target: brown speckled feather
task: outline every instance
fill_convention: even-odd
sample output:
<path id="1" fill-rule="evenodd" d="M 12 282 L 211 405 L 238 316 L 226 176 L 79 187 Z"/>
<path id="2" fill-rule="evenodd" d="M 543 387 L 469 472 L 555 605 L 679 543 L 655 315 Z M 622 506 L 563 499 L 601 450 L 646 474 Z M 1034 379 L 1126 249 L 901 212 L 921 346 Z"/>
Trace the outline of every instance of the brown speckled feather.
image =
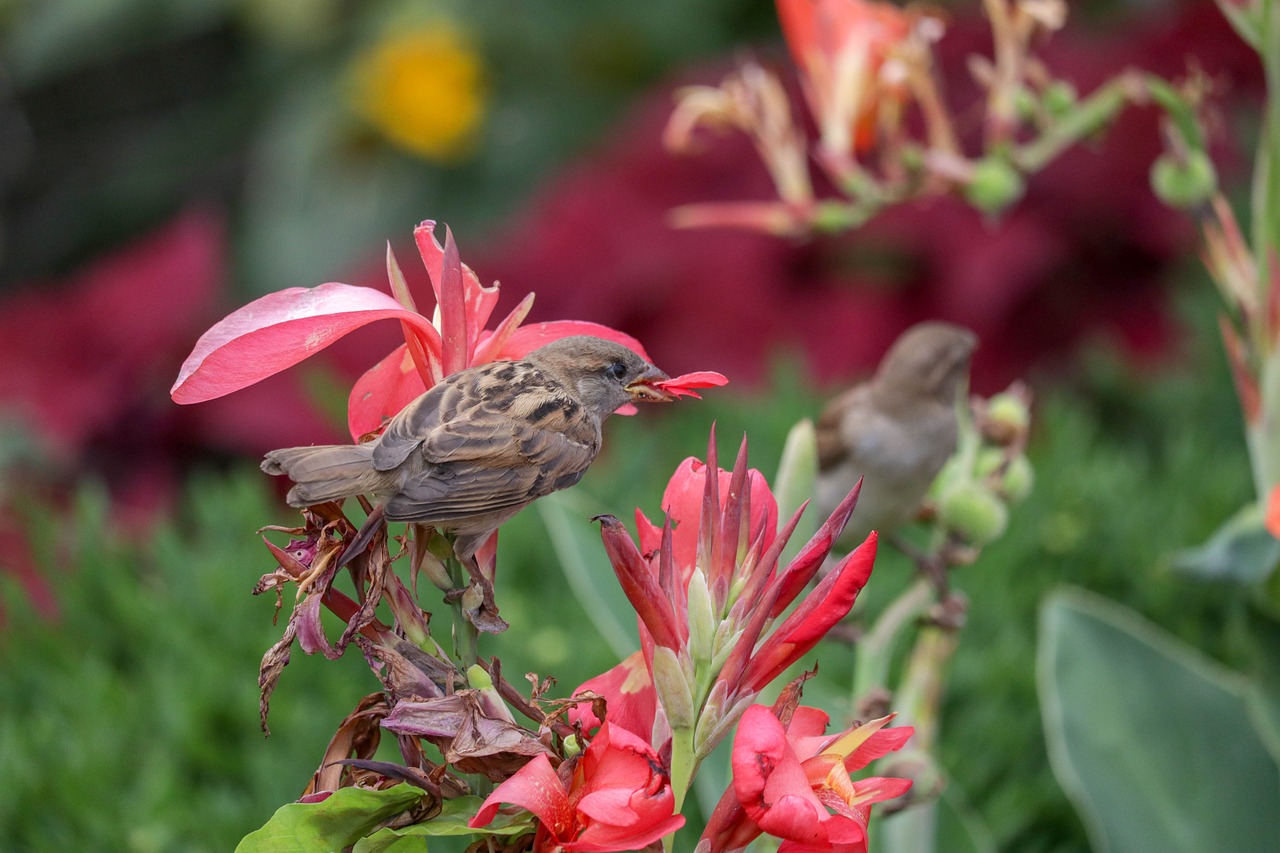
<path id="1" fill-rule="evenodd" d="M 456 533 L 455 552 L 467 560 L 486 536 L 532 500 L 577 483 L 601 449 L 601 423 L 624 403 L 670 401 L 674 396 L 649 384 L 668 377 L 630 349 L 596 337 L 576 336 L 555 341 L 530 353 L 524 360 L 494 362 L 462 370 L 430 389 L 393 418 L 379 438 L 363 445 L 281 449 L 268 453 L 262 467 L 267 473 L 288 475 L 296 482 L 288 497 L 292 505 L 303 506 L 364 493 L 382 505 L 386 519 L 430 525 Z"/>

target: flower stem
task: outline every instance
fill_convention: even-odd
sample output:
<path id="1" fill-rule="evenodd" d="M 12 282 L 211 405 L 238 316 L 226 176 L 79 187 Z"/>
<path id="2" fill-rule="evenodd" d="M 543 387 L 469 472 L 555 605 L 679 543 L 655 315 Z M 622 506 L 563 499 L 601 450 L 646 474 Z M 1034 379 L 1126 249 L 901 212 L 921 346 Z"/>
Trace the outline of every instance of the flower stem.
<path id="1" fill-rule="evenodd" d="M 454 654 L 460 669 L 465 670 L 478 663 L 478 639 L 479 631 L 466 614 L 464 607 L 464 596 L 459 594 L 448 596 L 452 612 L 453 624 Z M 444 559 L 456 593 L 468 588 L 469 577 L 465 568 L 457 557 L 451 554 Z"/>
<path id="2" fill-rule="evenodd" d="M 903 629 L 923 613 L 932 601 L 932 589 L 927 581 L 922 578 L 917 580 L 885 609 L 869 631 L 858 641 L 856 648 L 854 682 L 852 696 L 854 707 L 858 708 L 875 693 L 886 688 L 891 657 L 896 638 Z"/>
<path id="3" fill-rule="evenodd" d="M 691 787 L 693 778 L 697 770 L 698 762 L 694 746 L 694 725 L 673 729 L 670 779 L 674 800 L 674 810 L 677 814 L 681 811 L 685 797 Z"/>

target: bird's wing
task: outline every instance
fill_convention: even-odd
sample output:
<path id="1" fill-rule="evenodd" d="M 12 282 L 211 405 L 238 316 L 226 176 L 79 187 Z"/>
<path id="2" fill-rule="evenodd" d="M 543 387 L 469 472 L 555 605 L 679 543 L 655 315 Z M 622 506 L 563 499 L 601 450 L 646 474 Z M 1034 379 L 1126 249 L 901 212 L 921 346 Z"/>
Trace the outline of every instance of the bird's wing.
<path id="1" fill-rule="evenodd" d="M 849 389 L 829 401 L 821 413 L 815 424 L 815 429 L 819 470 L 826 471 L 836 467 L 848 458 L 850 449 L 845 439 L 845 423 L 851 412 L 864 407 L 858 404 L 869 392 L 869 386 L 861 384 Z"/>
<path id="2" fill-rule="evenodd" d="M 424 475 L 408 477 L 400 491 L 387 505 L 388 517 L 446 521 L 520 506 L 536 498 L 578 482 L 600 447 L 600 424 L 565 388 L 529 364 L 496 364 L 493 369 L 477 371 L 464 381 L 442 383 L 436 399 L 420 398 L 389 426 L 381 442 L 387 449 L 387 459 L 408 459 L 414 451 L 420 452 Z"/>

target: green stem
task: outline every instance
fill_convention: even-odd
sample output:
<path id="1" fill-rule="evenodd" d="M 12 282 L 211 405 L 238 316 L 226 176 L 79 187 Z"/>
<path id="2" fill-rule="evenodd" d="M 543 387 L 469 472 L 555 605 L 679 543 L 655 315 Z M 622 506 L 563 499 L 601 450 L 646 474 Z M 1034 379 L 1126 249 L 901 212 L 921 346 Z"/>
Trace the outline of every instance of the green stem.
<path id="1" fill-rule="evenodd" d="M 698 762 L 694 747 L 694 726 L 673 729 L 670 780 L 675 803 L 674 810 L 678 814 L 681 810 L 686 796 L 691 787 L 693 778 L 697 770 Z"/>
<path id="2" fill-rule="evenodd" d="M 855 708 L 876 689 L 887 686 L 890 661 L 895 641 L 904 627 L 912 624 L 929 606 L 933 599 L 931 586 L 923 579 L 918 579 L 885 609 L 869 631 L 860 639 L 856 646 L 854 682 L 852 697 Z"/>
<path id="3" fill-rule="evenodd" d="M 460 669 L 466 670 L 478 662 L 478 630 L 465 613 L 462 596 L 450 597 L 453 622 L 454 654 Z M 463 590 L 468 587 L 469 577 L 466 570 L 456 556 L 450 554 L 445 560 L 455 590 Z"/>
<path id="4" fill-rule="evenodd" d="M 1128 102 L 1144 97 L 1147 91 L 1143 75 L 1130 72 L 1110 80 L 1081 101 L 1059 121 L 1033 141 L 1017 147 L 1012 155 L 1015 163 L 1023 172 L 1033 173 L 1040 170 L 1066 150 L 1084 138 L 1097 132 L 1113 119 Z"/>

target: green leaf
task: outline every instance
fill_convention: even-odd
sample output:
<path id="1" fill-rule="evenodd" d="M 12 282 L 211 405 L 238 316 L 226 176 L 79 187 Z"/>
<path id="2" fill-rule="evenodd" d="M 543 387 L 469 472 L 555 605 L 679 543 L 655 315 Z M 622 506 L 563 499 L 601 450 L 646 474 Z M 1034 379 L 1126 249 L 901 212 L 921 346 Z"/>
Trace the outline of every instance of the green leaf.
<path id="1" fill-rule="evenodd" d="M 318 850 L 340 850 L 355 843 L 380 823 L 416 805 L 425 794 L 421 789 L 402 784 L 383 790 L 355 788 L 342 788 L 320 803 L 294 803 L 281 807 L 264 826 L 246 836 L 236 848 L 237 853 L 290 853 L 311 853 Z"/>
<path id="2" fill-rule="evenodd" d="M 1280 772 L 1251 724 L 1245 701 L 1247 681 L 1148 623 L 1132 611 L 1083 590 L 1061 590 L 1050 595 L 1041 610 L 1037 678 L 1051 762 L 1058 780 L 1078 809 L 1096 851 L 1160 850 L 1169 853 L 1212 850 L 1273 851 L 1280 832 Z"/>
<path id="3" fill-rule="evenodd" d="M 1260 505 L 1251 502 L 1230 518 L 1202 545 L 1174 553 L 1172 565 L 1175 570 L 1206 580 L 1231 581 L 1243 584 L 1254 584 L 1265 580 L 1280 561 L 1280 541 L 1267 532 L 1263 524 L 1263 511 Z"/>
<path id="4" fill-rule="evenodd" d="M 468 822 L 479 810 L 483 802 L 480 797 L 470 796 L 446 801 L 438 815 L 427 821 L 396 829 L 384 828 L 360 840 L 354 845 L 353 853 L 409 853 L 419 853 L 426 849 L 423 839 L 429 837 L 492 835 L 513 837 L 533 831 L 535 827 L 533 815 L 525 811 L 513 816 L 499 813 L 489 825 L 478 829 L 469 827 Z"/>
<path id="5" fill-rule="evenodd" d="M 576 596 L 599 633 L 619 660 L 633 653 L 639 646 L 635 636 L 635 614 L 610 569 L 595 525 L 588 522 L 592 514 L 582 499 L 571 493 L 559 492 L 540 499 L 535 504 L 544 523 L 570 590 Z"/>

